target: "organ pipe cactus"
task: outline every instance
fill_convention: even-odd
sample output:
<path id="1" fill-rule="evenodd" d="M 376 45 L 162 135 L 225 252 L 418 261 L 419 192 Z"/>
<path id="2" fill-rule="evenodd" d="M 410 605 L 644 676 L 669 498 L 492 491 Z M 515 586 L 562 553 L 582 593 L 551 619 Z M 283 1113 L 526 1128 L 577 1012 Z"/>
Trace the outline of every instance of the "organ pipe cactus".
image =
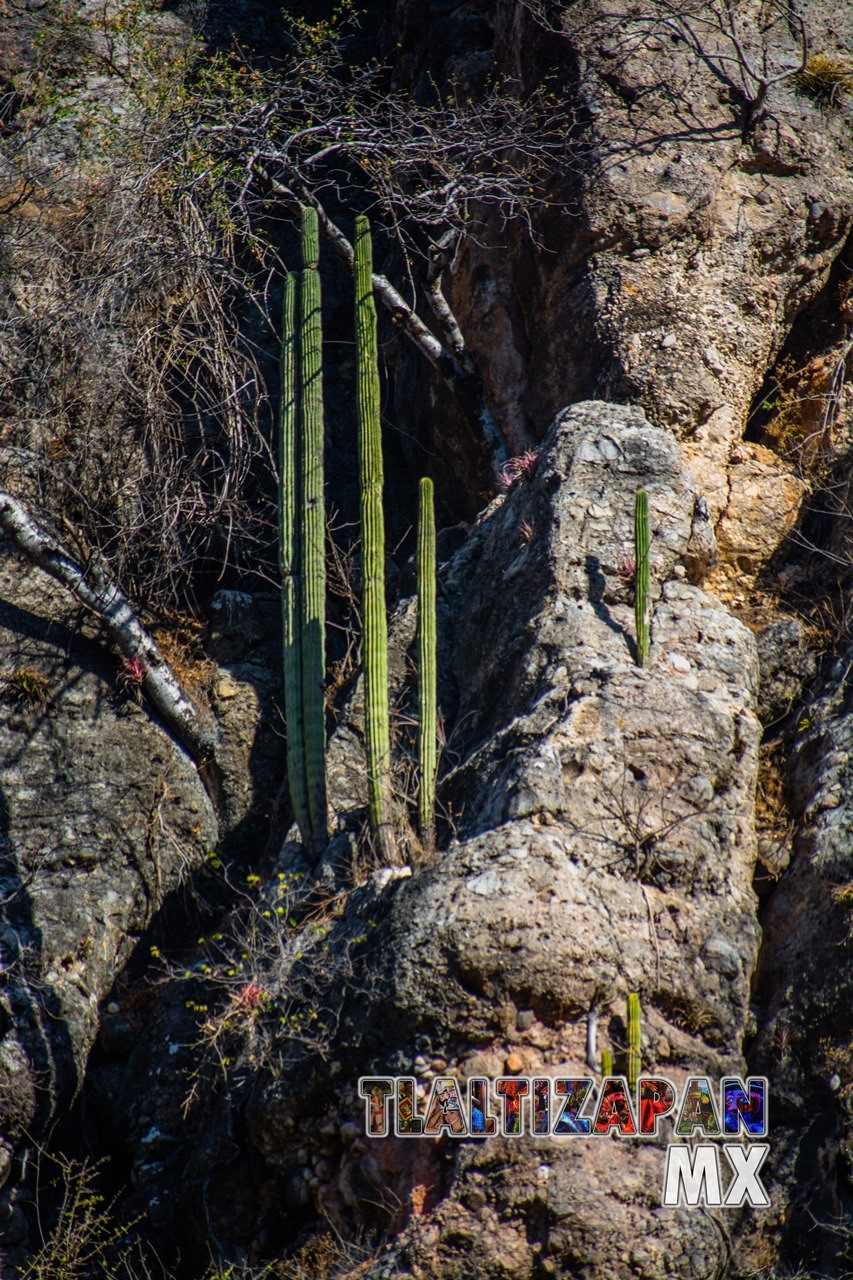
<path id="1" fill-rule="evenodd" d="M 301 282 L 300 311 L 301 506 L 302 592 L 302 654 L 305 761 L 311 840 L 315 854 L 320 854 L 327 840 L 327 812 L 325 742 L 325 519 L 324 496 L 321 292 L 319 273 L 319 237 L 316 211 L 309 207 L 303 209 L 302 226 L 303 272 Z"/>
<path id="2" fill-rule="evenodd" d="M 298 368 L 296 315 L 298 288 L 297 276 L 290 274 L 285 283 L 281 361 L 279 528 L 280 569 L 282 584 L 282 606 L 285 716 L 287 729 L 288 781 L 293 812 L 305 842 L 309 845 L 311 832 L 305 763 L 302 686 L 301 601 L 300 569 L 301 563 L 298 508 L 299 472 L 297 372 Z"/>
<path id="3" fill-rule="evenodd" d="M 648 495 L 644 489 L 637 492 L 635 502 L 635 608 L 636 630 L 636 658 L 639 666 L 644 667 L 647 661 L 649 649 L 649 631 L 648 618 L 650 583 L 650 566 L 649 555 L 650 539 Z"/>
<path id="4" fill-rule="evenodd" d="M 355 327 L 358 393 L 360 501 L 363 553 L 362 612 L 364 659 L 365 731 L 370 825 L 385 861 L 394 861 L 394 838 L 390 817 L 391 795 L 384 528 L 382 501 L 383 479 L 376 312 L 372 282 L 372 245 L 368 219 L 360 215 L 356 220 L 355 249 Z"/>
<path id="5" fill-rule="evenodd" d="M 437 636 L 436 613 L 436 547 L 433 486 L 431 479 L 423 478 L 420 483 L 420 496 L 417 547 L 417 574 L 418 620 L 417 636 L 419 683 L 419 757 L 420 775 L 419 798 L 419 822 L 422 841 L 426 850 L 432 853 L 435 842 L 435 790 L 437 766 Z"/>
<path id="6" fill-rule="evenodd" d="M 635 1091 L 641 1068 L 640 1027 L 640 999 L 638 994 L 629 994 L 627 1005 L 628 1032 L 627 1076 L 630 1089 Z"/>
<path id="7" fill-rule="evenodd" d="M 605 1077 L 611 1077 L 613 1074 L 613 1060 L 611 1051 L 607 1049 L 603 1049 L 601 1055 L 601 1074 Z"/>
<path id="8" fill-rule="evenodd" d="M 302 220 L 302 271 L 298 281 L 292 275 L 285 284 L 280 427 L 280 553 L 284 639 L 285 716 L 287 728 L 289 784 L 294 813 L 306 847 L 316 859 L 327 841 L 325 734 L 325 521 L 324 498 L 321 293 L 318 269 L 319 243 L 316 211 L 306 208 Z"/>

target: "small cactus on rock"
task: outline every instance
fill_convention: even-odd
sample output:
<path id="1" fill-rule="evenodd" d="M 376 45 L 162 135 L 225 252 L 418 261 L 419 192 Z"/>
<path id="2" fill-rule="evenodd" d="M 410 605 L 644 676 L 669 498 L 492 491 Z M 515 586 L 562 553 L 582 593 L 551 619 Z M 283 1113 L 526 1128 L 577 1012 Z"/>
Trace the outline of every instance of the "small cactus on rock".
<path id="1" fill-rule="evenodd" d="M 640 998 L 638 994 L 629 994 L 627 1005 L 628 1037 L 627 1068 L 627 1076 L 630 1089 L 634 1092 L 640 1074 L 641 1066 L 640 1019 Z"/>
<path id="2" fill-rule="evenodd" d="M 649 648 L 649 625 L 648 620 L 650 585 L 650 562 L 649 558 L 650 536 L 648 498 L 646 491 L 641 489 L 636 493 L 635 508 L 635 610 L 636 632 L 636 658 L 638 666 L 645 667 L 648 658 Z"/>

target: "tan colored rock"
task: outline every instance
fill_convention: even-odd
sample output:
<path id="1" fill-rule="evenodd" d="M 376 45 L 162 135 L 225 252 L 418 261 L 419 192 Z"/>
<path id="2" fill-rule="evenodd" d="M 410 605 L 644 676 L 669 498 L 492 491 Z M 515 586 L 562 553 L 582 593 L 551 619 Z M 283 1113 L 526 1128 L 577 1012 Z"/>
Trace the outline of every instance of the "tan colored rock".
<path id="1" fill-rule="evenodd" d="M 794 527 L 808 489 L 807 484 L 770 450 L 759 445 L 742 442 L 733 453 L 728 473 L 729 499 L 716 528 L 721 559 L 735 565 L 742 575 L 753 576 L 766 564 Z"/>

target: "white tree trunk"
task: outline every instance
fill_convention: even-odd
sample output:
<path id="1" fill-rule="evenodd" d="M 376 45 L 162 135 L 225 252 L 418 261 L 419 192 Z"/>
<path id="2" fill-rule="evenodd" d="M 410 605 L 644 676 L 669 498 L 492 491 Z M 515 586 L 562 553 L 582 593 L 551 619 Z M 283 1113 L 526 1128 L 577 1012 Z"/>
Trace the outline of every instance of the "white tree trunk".
<path id="1" fill-rule="evenodd" d="M 84 570 L 62 545 L 41 528 L 22 502 L 0 488 L 0 528 L 28 559 L 69 590 L 103 622 L 113 642 L 126 659 L 138 661 L 144 674 L 144 689 L 160 716 L 203 774 L 205 767 L 216 765 L 217 736 L 215 730 L 203 722 L 196 708 L 171 670 L 155 642 L 140 622 L 130 604 L 117 585 L 100 569 Z"/>

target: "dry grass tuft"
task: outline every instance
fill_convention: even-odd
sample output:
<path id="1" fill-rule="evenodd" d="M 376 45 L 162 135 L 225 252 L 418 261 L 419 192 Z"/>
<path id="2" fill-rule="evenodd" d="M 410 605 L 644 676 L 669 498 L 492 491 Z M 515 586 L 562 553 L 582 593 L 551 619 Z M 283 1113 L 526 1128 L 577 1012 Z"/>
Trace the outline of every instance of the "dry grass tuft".
<path id="1" fill-rule="evenodd" d="M 818 52 L 809 57 L 804 68 L 795 74 L 794 81 L 797 87 L 814 99 L 821 107 L 827 110 L 839 109 L 853 89 L 853 66 L 838 57 Z"/>
<path id="2" fill-rule="evenodd" d="M 4 698 L 17 706 L 38 709 L 46 705 L 51 689 L 50 681 L 41 673 L 32 667 L 24 667 L 16 670 L 3 680 L 2 691 Z"/>

